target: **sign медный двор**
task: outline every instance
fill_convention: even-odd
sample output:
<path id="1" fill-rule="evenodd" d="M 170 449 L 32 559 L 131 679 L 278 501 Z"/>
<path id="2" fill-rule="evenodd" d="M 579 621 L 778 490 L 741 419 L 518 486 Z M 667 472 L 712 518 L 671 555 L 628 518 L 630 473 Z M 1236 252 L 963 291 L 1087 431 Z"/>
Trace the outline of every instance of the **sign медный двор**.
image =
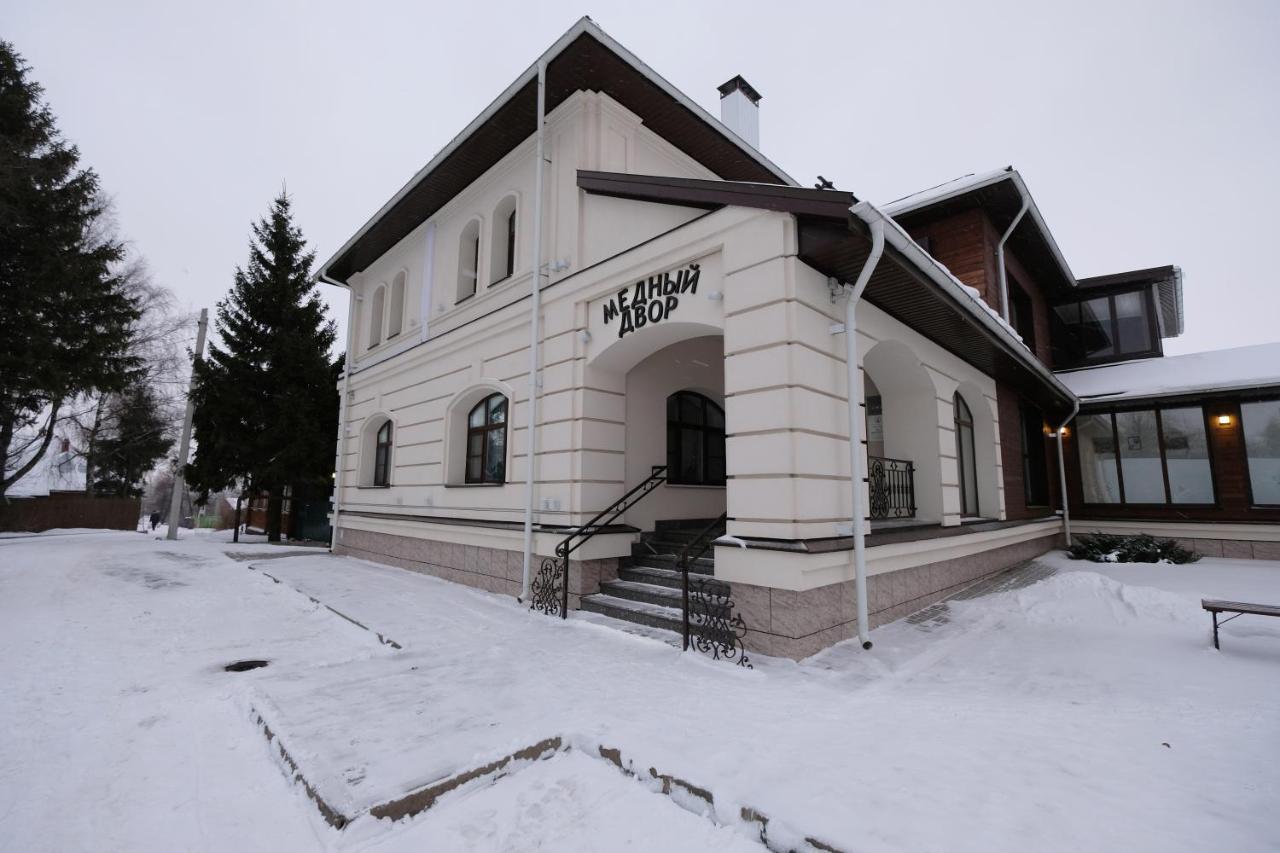
<path id="1" fill-rule="evenodd" d="M 685 293 L 696 293 L 700 274 L 700 264 L 690 263 L 687 267 L 671 272 L 650 276 L 631 287 L 624 288 L 603 305 L 603 318 L 606 325 L 618 319 L 618 339 L 648 324 L 655 324 L 669 318 L 678 305 L 680 296 Z"/>

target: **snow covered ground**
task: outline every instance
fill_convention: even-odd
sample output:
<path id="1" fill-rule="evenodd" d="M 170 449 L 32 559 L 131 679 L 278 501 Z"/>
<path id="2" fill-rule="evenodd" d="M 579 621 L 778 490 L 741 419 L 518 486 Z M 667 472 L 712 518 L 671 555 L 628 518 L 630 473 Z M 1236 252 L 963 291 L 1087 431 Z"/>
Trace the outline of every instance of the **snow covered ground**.
<path id="1" fill-rule="evenodd" d="M 1280 602 L 1280 563 L 1207 559 L 1191 566 L 1098 566 L 1045 557 L 1058 574 L 1026 587 L 951 604 L 932 619 L 877 629 L 871 653 L 843 644 L 799 665 L 757 657 L 755 671 L 740 670 L 582 620 L 563 622 L 531 614 L 507 599 L 406 572 L 298 548 L 222 542 L 226 535 L 185 532 L 178 543 L 129 532 L 0 540 L 0 724 L 0 850 L 612 850 L 756 850 L 757 826 L 740 820 L 743 805 L 769 816 L 769 840 L 780 845 L 812 837 L 846 850 L 1275 850 L 1280 839 L 1272 814 L 1280 793 L 1280 620 L 1244 617 L 1224 627 L 1222 652 L 1212 650 L 1200 596 Z M 518 763 L 499 781 L 478 780 L 445 795 L 429 811 L 396 823 L 363 814 L 372 806 L 553 736 L 570 748 L 544 761 Z M 340 832 L 328 826 L 267 744 L 255 716 L 260 713 L 319 795 L 357 820 Z M 653 791 L 650 767 L 710 791 L 715 807 L 684 798 L 694 814 Z M 598 757 L 600 747 L 615 748 L 637 773 L 633 779 Z M 223 665 L 249 657 L 271 660 L 267 668 L 228 674 Z"/>

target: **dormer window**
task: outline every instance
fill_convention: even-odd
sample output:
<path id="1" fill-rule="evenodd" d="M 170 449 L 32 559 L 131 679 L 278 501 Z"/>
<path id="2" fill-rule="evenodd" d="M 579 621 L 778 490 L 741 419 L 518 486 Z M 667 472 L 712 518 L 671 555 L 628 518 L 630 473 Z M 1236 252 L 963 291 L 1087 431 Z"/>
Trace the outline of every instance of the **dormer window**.
<path id="1" fill-rule="evenodd" d="M 1060 368 L 1161 355 L 1151 288 L 1141 288 L 1108 292 L 1055 305 L 1051 314 L 1052 341 L 1055 367 Z"/>

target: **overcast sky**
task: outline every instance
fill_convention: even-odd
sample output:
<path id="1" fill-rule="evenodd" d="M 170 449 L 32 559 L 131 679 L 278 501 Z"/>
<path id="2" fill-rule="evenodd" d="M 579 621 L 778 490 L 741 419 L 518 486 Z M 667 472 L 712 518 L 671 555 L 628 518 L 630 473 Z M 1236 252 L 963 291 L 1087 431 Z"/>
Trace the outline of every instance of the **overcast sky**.
<path id="1" fill-rule="evenodd" d="M 1173 263 L 1184 268 L 1188 332 L 1165 346 L 1170 354 L 1280 340 L 1280 295 L 1273 262 L 1280 177 L 1280 2 L 870 3 L 730 2 L 537 3 L 230 2 L 214 4 L 4 0 L 2 38 L 11 40 L 34 68 L 63 130 L 117 201 L 121 228 L 185 305 L 212 308 L 247 255 L 249 227 L 286 183 L 305 234 L 322 262 L 583 13 L 716 116 L 718 84 L 739 72 L 761 92 L 761 148 L 803 185 L 820 173 L 864 199 L 882 203 L 961 175 L 1011 164 L 1021 171 L 1074 272 L 1081 277 Z M 326 286 L 324 294 L 338 314 L 346 313 L 346 295 Z"/>

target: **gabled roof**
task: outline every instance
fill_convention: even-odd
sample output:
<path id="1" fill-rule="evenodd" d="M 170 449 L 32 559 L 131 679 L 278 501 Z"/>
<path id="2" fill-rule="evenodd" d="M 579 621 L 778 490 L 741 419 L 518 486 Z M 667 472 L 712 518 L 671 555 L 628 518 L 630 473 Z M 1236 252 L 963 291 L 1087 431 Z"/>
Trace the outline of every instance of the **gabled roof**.
<path id="1" fill-rule="evenodd" d="M 537 67 L 546 62 L 546 109 L 548 113 L 578 90 L 602 91 L 642 118 L 645 126 L 723 179 L 794 185 L 795 180 L 638 59 L 587 17 L 580 19 L 422 169 L 322 266 L 318 274 L 343 281 L 369 265 L 536 131 Z"/>
<path id="2" fill-rule="evenodd" d="M 971 288 L 965 286 L 928 254 L 896 223 L 867 202 L 859 202 L 848 192 L 711 180 L 579 171 L 578 186 L 588 192 L 622 198 L 710 209 L 733 205 L 795 214 L 799 225 L 799 259 L 823 274 L 847 282 L 855 280 L 870 252 L 869 223 L 881 219 L 885 226 L 885 253 L 870 279 L 863 298 L 967 362 L 1013 386 L 1051 415 L 1068 413 L 1074 399 L 1070 391 L 1026 347 L 1016 335 Z"/>
<path id="3" fill-rule="evenodd" d="M 933 218 L 976 206 L 982 207 L 992 219 L 996 227 L 1002 231 L 1012 222 L 1025 198 L 1029 200 L 1029 209 L 1007 243 L 1024 265 L 1060 293 L 1076 286 L 1076 279 L 1019 173 L 1011 166 L 989 172 L 967 175 L 880 206 L 882 211 L 907 228 Z"/>
<path id="4" fill-rule="evenodd" d="M 1082 290 L 1093 289 L 1116 288 L 1136 285 L 1153 287 L 1159 309 L 1157 315 L 1162 338 L 1176 337 L 1184 332 L 1182 273 L 1179 267 L 1170 265 L 1161 267 L 1130 271 L 1080 279 L 1077 284 Z"/>

